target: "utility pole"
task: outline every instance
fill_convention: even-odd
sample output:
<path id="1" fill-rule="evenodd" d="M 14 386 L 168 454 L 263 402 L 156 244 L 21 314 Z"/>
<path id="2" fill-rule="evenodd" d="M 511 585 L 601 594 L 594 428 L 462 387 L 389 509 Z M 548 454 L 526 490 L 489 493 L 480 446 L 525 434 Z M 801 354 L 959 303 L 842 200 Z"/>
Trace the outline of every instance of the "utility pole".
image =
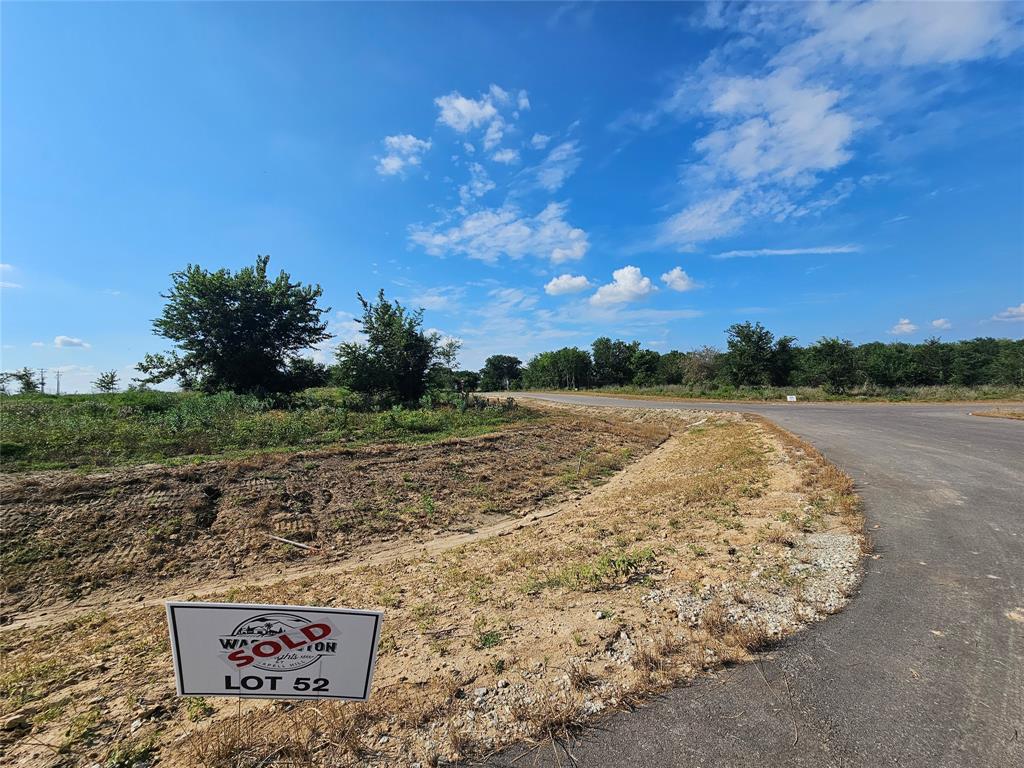
<path id="1" fill-rule="evenodd" d="M 60 369 L 56 369 L 55 373 L 56 379 L 56 395 L 59 396 L 60 394 L 60 387 L 61 373 Z"/>
<path id="2" fill-rule="evenodd" d="M 45 395 L 45 384 L 46 382 L 45 377 L 45 373 L 44 369 L 40 368 L 39 371 L 39 379 L 40 393 Z"/>

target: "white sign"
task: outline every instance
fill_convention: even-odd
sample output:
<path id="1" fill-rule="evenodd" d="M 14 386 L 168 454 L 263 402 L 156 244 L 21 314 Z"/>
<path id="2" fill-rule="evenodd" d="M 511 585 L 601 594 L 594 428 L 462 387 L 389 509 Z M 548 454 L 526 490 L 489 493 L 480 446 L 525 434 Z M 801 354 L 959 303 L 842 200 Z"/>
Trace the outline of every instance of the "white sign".
<path id="1" fill-rule="evenodd" d="M 310 607 L 184 602 L 166 602 L 178 696 L 224 696 L 257 698 L 366 700 L 369 695 L 382 619 L 382 612 Z"/>
<path id="2" fill-rule="evenodd" d="M 795 395 L 787 395 L 786 400 L 787 398 L 787 402 L 796 402 L 797 400 L 797 396 Z"/>

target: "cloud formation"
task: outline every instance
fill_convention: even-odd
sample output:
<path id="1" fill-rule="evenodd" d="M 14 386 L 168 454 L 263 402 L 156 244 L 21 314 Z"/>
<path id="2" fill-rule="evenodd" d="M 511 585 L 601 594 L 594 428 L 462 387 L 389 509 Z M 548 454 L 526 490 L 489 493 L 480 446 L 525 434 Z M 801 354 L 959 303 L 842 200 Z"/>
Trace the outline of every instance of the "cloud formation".
<path id="1" fill-rule="evenodd" d="M 813 247 L 780 249 L 767 248 L 743 250 L 733 250 L 711 255 L 713 259 L 749 258 L 765 256 L 812 255 L 823 255 L 857 253 L 861 251 L 861 247 L 857 245 L 829 245 Z"/>
<path id="2" fill-rule="evenodd" d="M 387 152 L 384 157 L 378 158 L 377 173 L 383 176 L 391 176 L 403 173 L 408 166 L 420 166 L 423 154 L 431 149 L 432 144 L 431 140 L 422 140 L 410 134 L 387 136 L 383 142 Z"/>
<path id="3" fill-rule="evenodd" d="M 992 320 L 1012 322 L 1024 321 L 1024 303 L 1017 306 L 1011 306 L 993 316 Z"/>
<path id="4" fill-rule="evenodd" d="M 446 228 L 440 224 L 411 227 L 410 239 L 431 255 L 461 254 L 470 258 L 493 263 L 503 255 L 515 259 L 531 256 L 547 259 L 554 264 L 581 259 L 589 248 L 586 232 L 566 222 L 567 204 L 551 202 L 535 216 L 525 216 L 517 206 L 507 204 L 499 208 L 488 208 L 465 215 L 456 225 Z"/>
<path id="5" fill-rule="evenodd" d="M 569 274 L 562 274 L 549 281 L 544 287 L 545 292 L 550 295 L 555 296 L 576 293 L 586 290 L 591 286 L 590 280 L 586 277 L 581 275 L 577 276 Z"/>
<path id="6" fill-rule="evenodd" d="M 650 279 L 642 274 L 641 270 L 637 266 L 628 265 L 614 271 L 612 282 L 601 286 L 590 298 L 590 303 L 595 306 L 606 306 L 631 302 L 644 298 L 657 290 Z"/>
<path id="7" fill-rule="evenodd" d="M 72 337 L 61 335 L 57 335 L 54 340 L 54 346 L 58 348 L 90 348 L 90 344 L 77 337 Z"/>
<path id="8" fill-rule="evenodd" d="M 940 330 L 947 330 L 952 328 L 952 323 L 948 319 L 944 318 L 937 318 L 939 319 L 932 320 L 930 324 L 934 328 Z"/>
<path id="9" fill-rule="evenodd" d="M 698 288 L 699 284 L 695 281 L 680 267 L 676 266 L 671 270 L 661 275 L 660 280 L 672 290 L 679 292 L 685 292 Z"/>
<path id="10" fill-rule="evenodd" d="M 911 334 L 918 330 L 918 326 L 914 324 L 907 318 L 902 318 L 887 332 L 892 335 L 906 335 Z"/>

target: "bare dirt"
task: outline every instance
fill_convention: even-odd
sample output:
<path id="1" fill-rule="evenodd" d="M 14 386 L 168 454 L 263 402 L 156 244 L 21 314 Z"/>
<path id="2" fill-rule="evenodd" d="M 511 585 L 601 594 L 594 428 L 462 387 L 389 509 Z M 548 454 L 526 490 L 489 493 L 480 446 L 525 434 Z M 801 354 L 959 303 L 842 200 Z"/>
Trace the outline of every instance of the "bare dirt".
<path id="1" fill-rule="evenodd" d="M 471 531 L 510 517 L 524 517 L 545 502 L 567 498 L 654 448 L 668 432 L 576 415 L 555 414 L 525 425 L 474 438 L 452 439 L 429 445 L 395 445 L 262 456 L 244 461 L 216 461 L 188 467 L 144 466 L 84 475 L 68 471 L 0 475 L 4 546 L 2 575 L 6 621 L 20 618 L 16 612 L 74 605 L 77 609 L 150 594 L 156 589 L 181 591 L 244 574 L 247 582 L 292 570 L 304 560 L 318 567 L 395 546 L 398 541 L 425 541 L 450 531 Z M 279 541 L 280 537 L 308 546 L 311 550 Z"/>
<path id="2" fill-rule="evenodd" d="M 857 585 L 862 523 L 849 479 L 799 440 L 765 422 L 730 414 L 601 409 L 599 418 L 582 408 L 550 408 L 557 421 L 654 448 L 599 486 L 533 499 L 501 530 L 481 529 L 463 539 L 416 551 L 396 547 L 387 560 L 287 573 L 276 583 L 246 583 L 216 595 L 221 600 L 382 608 L 386 615 L 373 694 L 368 704 L 304 704 L 182 700 L 174 697 L 163 611 L 156 605 L 125 605 L 7 630 L 0 637 L 6 658 L 3 674 L 7 718 L 22 718 L 3 732 L 8 765 L 112 765 L 243 766 L 433 765 L 486 755 L 514 742 L 558 739 L 607 710 L 632 707 L 658 690 L 757 653 L 779 638 L 838 610 Z M 516 465 L 531 488 L 548 462 L 539 460 L 528 470 Z M 463 459 L 474 455 L 467 440 L 455 452 Z M 523 450 L 538 441 L 536 434 L 523 439 Z M 586 465 L 577 457 L 569 476 Z M 144 572 L 141 584 L 160 586 Z"/>

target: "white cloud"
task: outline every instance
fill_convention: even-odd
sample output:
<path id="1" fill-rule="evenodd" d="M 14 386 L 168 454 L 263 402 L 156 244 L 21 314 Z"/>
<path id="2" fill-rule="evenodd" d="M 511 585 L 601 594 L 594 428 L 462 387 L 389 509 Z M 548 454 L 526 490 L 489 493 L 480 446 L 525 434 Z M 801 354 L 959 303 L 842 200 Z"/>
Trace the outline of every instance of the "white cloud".
<path id="1" fill-rule="evenodd" d="M 509 103 L 511 98 L 508 92 L 495 84 L 491 84 L 489 87 L 490 96 L 497 102 L 503 104 Z"/>
<path id="2" fill-rule="evenodd" d="M 499 115 L 494 118 L 489 125 L 483 139 L 483 147 L 484 151 L 490 151 L 500 143 L 503 137 L 506 124 L 503 118 Z"/>
<path id="3" fill-rule="evenodd" d="M 737 230 L 743 224 L 744 218 L 733 210 L 740 195 L 739 190 L 732 190 L 694 204 L 673 216 L 664 223 L 662 230 L 662 240 L 687 247 L 695 243 L 728 235 Z"/>
<path id="4" fill-rule="evenodd" d="M 529 110 L 531 106 L 529 100 L 527 91 L 523 90 L 519 90 L 517 97 L 517 108 L 522 111 Z"/>
<path id="5" fill-rule="evenodd" d="M 805 179 L 806 174 L 833 169 L 847 162 L 852 155 L 848 148 L 854 133 L 855 121 L 851 116 L 835 108 L 841 93 L 823 87 L 805 84 L 801 72 L 787 67 L 762 78 L 740 77 L 717 79 L 712 86 L 710 113 L 728 123 L 697 141 L 694 145 L 714 172 L 742 180 L 751 180 L 765 177 L 776 181 L 789 182 Z"/>
<path id="6" fill-rule="evenodd" d="M 698 288 L 699 284 L 695 281 L 680 267 L 676 266 L 671 270 L 661 275 L 660 280 L 673 291 L 684 292 Z"/>
<path id="7" fill-rule="evenodd" d="M 424 153 L 431 149 L 432 144 L 430 140 L 422 140 L 410 134 L 405 134 L 385 137 L 384 142 L 387 153 L 383 158 L 378 158 L 377 173 L 383 176 L 389 176 L 402 173 L 407 166 L 419 166 Z"/>
<path id="8" fill-rule="evenodd" d="M 464 142 L 463 147 L 464 151 L 468 154 L 475 154 L 475 147 L 472 143 L 468 142 Z"/>
<path id="9" fill-rule="evenodd" d="M 578 145 L 576 141 L 568 141 L 560 144 L 551 150 L 546 157 L 539 165 L 536 173 L 539 186 L 549 192 L 557 191 L 564 183 L 568 177 L 572 175 L 580 165 L 581 160 L 579 156 Z"/>
<path id="10" fill-rule="evenodd" d="M 439 97 L 434 100 L 440 110 L 438 121 L 450 127 L 461 134 L 491 121 L 499 112 L 494 105 L 490 93 L 479 100 L 471 99 L 464 97 L 456 90 L 447 95 Z"/>
<path id="11" fill-rule="evenodd" d="M 23 287 L 22 285 L 17 283 L 6 281 L 0 281 L 0 288 L 5 289 L 19 289 Z"/>
<path id="12" fill-rule="evenodd" d="M 914 324 L 907 318 L 901 318 L 888 332 L 889 334 L 896 335 L 904 335 L 911 334 L 918 330 L 918 326 Z"/>
<path id="13" fill-rule="evenodd" d="M 743 250 L 733 250 L 711 255 L 716 259 L 726 259 L 750 257 L 800 255 L 820 255 L 856 253 L 861 251 L 861 247 L 857 245 L 828 245 L 815 247 L 780 249 L 767 248 Z"/>
<path id="14" fill-rule="evenodd" d="M 426 310 L 441 311 L 453 309 L 462 294 L 462 290 L 454 287 L 437 287 L 426 289 L 411 297 L 410 304 L 415 307 L 421 307 Z"/>
<path id="15" fill-rule="evenodd" d="M 506 148 L 498 151 L 493 154 L 491 159 L 496 162 L 504 164 L 513 164 L 518 163 L 520 159 L 520 155 L 518 151 L 513 149 Z"/>
<path id="16" fill-rule="evenodd" d="M 474 199 L 479 198 L 495 188 L 495 184 L 489 177 L 483 166 L 478 163 L 471 163 L 469 167 L 470 173 L 470 179 L 467 183 L 460 186 L 459 191 L 460 200 L 464 206 L 469 205 Z"/>
<path id="17" fill-rule="evenodd" d="M 66 348 L 70 347 L 83 348 L 90 348 L 90 344 L 77 337 L 72 337 L 61 335 L 57 335 L 54 340 L 54 346 L 58 348 Z"/>
<path id="18" fill-rule="evenodd" d="M 1019 46 L 1021 41 L 1013 4 L 982 2 L 941 4 L 875 2 L 871 3 L 818 3 L 805 6 L 805 22 L 815 33 L 783 50 L 778 60 L 815 67 L 837 61 L 856 67 L 883 68 L 894 66 L 910 67 L 948 64 L 973 60 L 990 55 L 1005 55 Z"/>
<path id="19" fill-rule="evenodd" d="M 613 282 L 600 286 L 590 299 L 590 304 L 597 306 L 606 306 L 634 301 L 644 298 L 657 290 L 649 278 L 642 275 L 641 270 L 634 266 L 629 265 L 613 271 Z"/>
<path id="20" fill-rule="evenodd" d="M 32 348 L 33 347 L 39 348 L 47 346 L 46 345 L 46 343 L 41 341 L 35 341 L 31 343 Z"/>
<path id="21" fill-rule="evenodd" d="M 531 146 L 535 149 L 543 149 L 547 146 L 551 139 L 551 136 L 539 133 L 535 133 L 530 140 Z"/>
<path id="22" fill-rule="evenodd" d="M 1024 321 L 1024 303 L 1017 306 L 1011 306 L 993 316 L 992 320 L 1003 321 L 1008 321 L 1012 322 L 1017 321 Z"/>
<path id="23" fill-rule="evenodd" d="M 441 256 L 453 253 L 488 262 L 495 262 L 502 254 L 514 259 L 530 256 L 549 259 L 553 264 L 583 258 L 589 247 L 586 231 L 569 224 L 565 219 L 567 204 L 551 202 L 536 217 L 525 216 L 516 206 L 507 204 L 499 208 L 484 209 L 465 216 L 454 226 L 445 229 L 437 224 L 425 227 L 416 225 L 410 229 L 410 240 L 425 249 L 428 254 Z"/>
<path id="24" fill-rule="evenodd" d="M 13 265 L 6 263 L 0 263 L 0 272 L 4 272 L 13 270 Z"/>
<path id="25" fill-rule="evenodd" d="M 555 296 L 576 293 L 588 289 L 592 284 L 586 276 L 576 276 L 569 274 L 563 274 L 549 281 L 544 287 L 545 292 L 550 295 Z"/>
<path id="26" fill-rule="evenodd" d="M 931 326 L 936 329 L 943 330 L 947 330 L 952 328 L 952 323 L 948 319 L 944 318 L 939 318 L 931 321 Z"/>

